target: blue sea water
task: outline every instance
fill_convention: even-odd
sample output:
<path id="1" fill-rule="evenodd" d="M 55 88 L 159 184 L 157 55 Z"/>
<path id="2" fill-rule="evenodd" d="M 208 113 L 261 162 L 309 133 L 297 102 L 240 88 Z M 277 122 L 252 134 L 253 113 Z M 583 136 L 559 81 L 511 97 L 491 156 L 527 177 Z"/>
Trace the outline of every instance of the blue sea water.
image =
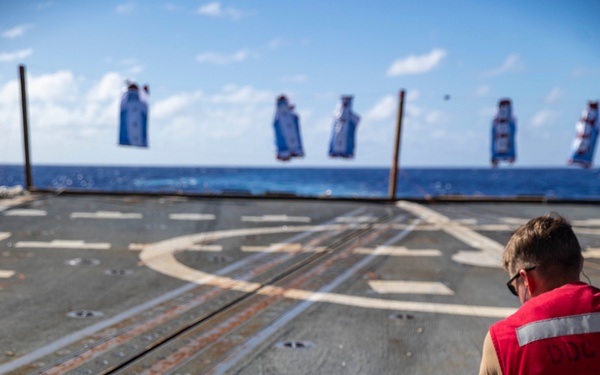
<path id="1" fill-rule="evenodd" d="M 314 196 L 384 198 L 388 196 L 390 169 L 382 168 L 286 168 L 214 167 L 134 167 L 112 166 L 32 166 L 33 185 L 38 188 L 119 192 L 147 192 L 213 194 L 227 193 L 260 195 L 272 193 L 289 193 L 301 196 Z M 396 198 L 418 198 L 448 196 L 512 197 L 527 196 L 545 197 L 551 199 L 600 200 L 600 169 L 587 170 L 575 168 L 507 168 L 494 169 L 488 168 L 404 168 L 399 170 Z M 19 165 L 0 165 L 0 186 L 11 186 L 24 185 L 24 167 Z"/>

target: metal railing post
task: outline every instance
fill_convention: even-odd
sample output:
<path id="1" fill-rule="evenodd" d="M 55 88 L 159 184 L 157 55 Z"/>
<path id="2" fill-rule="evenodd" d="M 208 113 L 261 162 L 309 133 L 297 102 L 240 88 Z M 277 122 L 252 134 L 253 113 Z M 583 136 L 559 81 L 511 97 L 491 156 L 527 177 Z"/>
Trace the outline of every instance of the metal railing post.
<path id="1" fill-rule="evenodd" d="M 25 76 L 25 67 L 21 64 L 19 68 L 21 91 L 22 110 L 23 128 L 24 153 L 25 161 L 25 174 L 26 190 L 30 191 L 33 185 L 33 181 L 32 177 L 30 161 L 29 138 L 28 126 L 27 105 L 26 91 Z"/>
<path id="2" fill-rule="evenodd" d="M 390 169 L 389 193 L 388 195 L 390 200 L 395 200 L 396 194 L 397 181 L 397 177 L 400 147 L 402 124 L 403 111 L 405 92 L 404 90 L 401 90 L 399 94 L 399 106 L 397 115 L 396 132 L 395 140 L 393 161 L 391 171 Z"/>

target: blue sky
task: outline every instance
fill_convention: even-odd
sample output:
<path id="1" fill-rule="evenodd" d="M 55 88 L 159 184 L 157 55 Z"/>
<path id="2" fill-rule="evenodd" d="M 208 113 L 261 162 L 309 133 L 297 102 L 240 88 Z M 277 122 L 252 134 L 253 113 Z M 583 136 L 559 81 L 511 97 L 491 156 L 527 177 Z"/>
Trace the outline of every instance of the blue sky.
<path id="1" fill-rule="evenodd" d="M 17 1 L 0 0 L 0 163 L 19 163 L 23 161 L 18 65 L 26 65 L 32 159 L 33 164 L 63 164 L 247 166 L 329 166 L 334 167 L 387 166 L 391 165 L 399 89 L 407 90 L 400 162 L 403 166 L 489 166 L 490 125 L 499 98 L 511 97 L 517 122 L 517 166 L 564 166 L 569 156 L 577 121 L 588 101 L 600 99 L 600 1 L 401 1 Z M 118 104 L 125 78 L 150 85 L 149 149 L 117 146 Z M 276 97 L 283 92 L 292 99 L 299 114 L 306 157 L 283 164 L 275 160 L 273 124 Z M 327 149 L 335 106 L 343 94 L 354 94 L 354 111 L 361 116 L 355 160 L 329 159 Z"/>

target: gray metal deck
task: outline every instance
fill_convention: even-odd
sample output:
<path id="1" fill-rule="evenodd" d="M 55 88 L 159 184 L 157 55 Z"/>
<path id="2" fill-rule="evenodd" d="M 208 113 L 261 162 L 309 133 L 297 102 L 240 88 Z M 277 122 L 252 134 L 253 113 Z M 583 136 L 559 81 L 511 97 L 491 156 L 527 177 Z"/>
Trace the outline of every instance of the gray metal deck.
<path id="1" fill-rule="evenodd" d="M 478 372 L 482 341 L 489 325 L 514 311 L 519 303 L 505 288 L 507 276 L 498 263 L 503 245 L 517 226 L 532 217 L 553 211 L 566 215 L 574 225 L 586 257 L 585 271 L 595 285 L 600 282 L 600 210 L 598 205 L 511 202 L 439 203 L 428 205 L 408 202 L 384 203 L 265 199 L 228 199 L 157 196 L 61 195 L 38 193 L 0 202 L 0 373 L 95 374 L 200 374 L 462 374 Z"/>

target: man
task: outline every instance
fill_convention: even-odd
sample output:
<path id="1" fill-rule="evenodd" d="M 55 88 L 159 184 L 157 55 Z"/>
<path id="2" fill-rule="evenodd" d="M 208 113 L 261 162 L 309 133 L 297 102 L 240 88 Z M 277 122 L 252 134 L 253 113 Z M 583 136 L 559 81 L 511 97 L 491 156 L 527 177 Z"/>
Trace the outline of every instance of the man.
<path id="1" fill-rule="evenodd" d="M 579 243 L 568 221 L 559 215 L 548 215 L 533 219 L 518 229 L 511 237 L 506 246 L 503 257 L 504 267 L 511 277 L 507 284 L 510 291 L 520 298 L 522 305 L 517 312 L 505 319 L 492 325 L 484 341 L 480 374 L 600 374 L 600 289 L 578 281 L 583 265 L 583 259 Z"/>

